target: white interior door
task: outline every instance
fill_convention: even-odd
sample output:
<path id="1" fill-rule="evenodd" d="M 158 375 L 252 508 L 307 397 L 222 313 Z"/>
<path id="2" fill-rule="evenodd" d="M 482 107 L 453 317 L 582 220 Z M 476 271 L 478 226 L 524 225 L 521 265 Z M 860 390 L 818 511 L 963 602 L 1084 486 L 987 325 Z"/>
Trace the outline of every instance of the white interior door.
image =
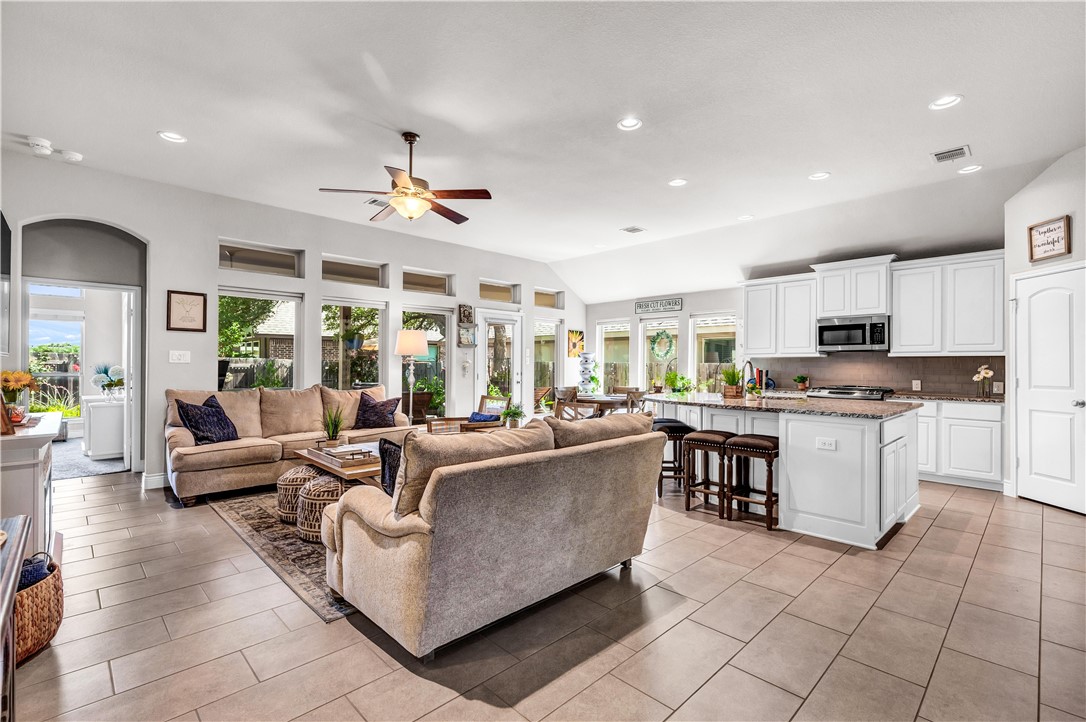
<path id="1" fill-rule="evenodd" d="M 1086 402 L 1086 359 L 1083 354 L 1086 343 L 1086 273 L 1080 266 L 1069 270 L 1015 280 L 1015 346 L 1015 410 L 1018 495 L 1078 512 L 1086 512 L 1086 474 L 1084 470 L 1086 438 Z"/>
<path id="2" fill-rule="evenodd" d="M 489 387 L 494 386 L 504 395 L 511 396 L 515 404 L 523 400 L 522 376 L 523 356 L 523 340 L 522 317 L 518 315 L 485 312 L 481 312 L 479 320 L 476 363 L 477 391 L 479 396 L 486 394 Z"/>

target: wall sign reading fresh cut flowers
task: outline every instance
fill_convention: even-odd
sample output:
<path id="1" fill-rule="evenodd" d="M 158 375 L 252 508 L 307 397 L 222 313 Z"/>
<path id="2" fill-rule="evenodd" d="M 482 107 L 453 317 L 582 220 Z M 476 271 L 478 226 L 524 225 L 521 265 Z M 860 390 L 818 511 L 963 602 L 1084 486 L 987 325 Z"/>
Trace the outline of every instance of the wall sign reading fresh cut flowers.
<path id="1" fill-rule="evenodd" d="M 1028 227 L 1029 257 L 1031 263 L 1071 253 L 1071 220 L 1069 215 L 1048 220 Z"/>

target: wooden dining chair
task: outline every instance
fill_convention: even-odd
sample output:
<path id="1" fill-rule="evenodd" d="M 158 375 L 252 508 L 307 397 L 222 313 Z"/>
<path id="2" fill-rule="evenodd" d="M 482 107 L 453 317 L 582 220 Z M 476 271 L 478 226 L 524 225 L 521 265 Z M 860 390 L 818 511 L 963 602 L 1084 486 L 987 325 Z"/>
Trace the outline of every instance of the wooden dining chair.
<path id="1" fill-rule="evenodd" d="M 578 389 L 575 385 L 568 387 L 555 387 L 555 401 L 566 401 L 575 402 L 578 394 Z"/>
<path id="2" fill-rule="evenodd" d="M 502 425 L 501 421 L 470 422 L 468 417 L 445 417 L 441 418 L 430 418 L 426 420 L 427 432 L 433 434 L 465 433 L 490 428 L 497 428 Z"/>
<path id="3" fill-rule="evenodd" d="M 543 404 L 545 397 L 551 392 L 551 387 L 534 387 L 534 397 L 533 410 L 537 410 L 542 412 L 547 410 Z"/>
<path id="4" fill-rule="evenodd" d="M 642 413 L 648 411 L 648 403 L 644 398 L 648 392 L 637 390 L 626 391 L 626 413 Z"/>
<path id="5" fill-rule="evenodd" d="M 495 414 L 500 414 L 501 412 L 509 409 L 512 401 L 512 397 L 494 396 L 485 395 L 480 397 L 478 409 L 478 413 Z"/>
<path id="6" fill-rule="evenodd" d="M 623 395 L 627 394 L 631 392 L 635 392 L 640 391 L 639 387 L 635 386 L 614 386 L 611 392 L 615 395 Z"/>
<path id="7" fill-rule="evenodd" d="M 554 409 L 554 416 L 560 420 L 574 421 L 584 419 L 597 417 L 599 414 L 599 405 L 595 403 L 590 403 L 570 401 L 556 401 Z"/>

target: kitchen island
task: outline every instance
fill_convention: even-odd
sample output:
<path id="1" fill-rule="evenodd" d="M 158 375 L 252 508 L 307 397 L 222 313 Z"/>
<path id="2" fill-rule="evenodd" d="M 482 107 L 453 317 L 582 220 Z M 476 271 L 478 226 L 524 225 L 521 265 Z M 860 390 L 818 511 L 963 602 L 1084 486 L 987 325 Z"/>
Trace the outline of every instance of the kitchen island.
<path id="1" fill-rule="evenodd" d="M 739 434 L 755 433 L 777 436 L 780 440 L 780 455 L 774 466 L 774 487 L 778 494 L 779 528 L 871 549 L 879 548 L 919 509 L 917 453 L 917 411 L 923 404 L 907 402 L 768 397 L 752 401 L 722 398 L 720 394 L 696 393 L 688 394 L 651 394 L 644 397 L 655 405 L 658 417 L 676 418 L 697 429 L 714 429 Z M 765 491 L 765 464 L 751 463 L 753 487 Z"/>

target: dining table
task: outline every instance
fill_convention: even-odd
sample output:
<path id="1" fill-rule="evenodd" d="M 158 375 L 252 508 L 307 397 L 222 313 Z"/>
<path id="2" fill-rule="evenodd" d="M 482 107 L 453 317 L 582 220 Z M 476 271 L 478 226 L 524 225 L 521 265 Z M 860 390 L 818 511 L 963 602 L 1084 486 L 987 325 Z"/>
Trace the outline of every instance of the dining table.
<path id="1" fill-rule="evenodd" d="M 625 394 L 619 395 L 595 394 L 578 394 L 577 399 L 577 403 L 592 403 L 598 406 L 600 416 L 608 415 L 626 407 L 627 398 Z"/>

